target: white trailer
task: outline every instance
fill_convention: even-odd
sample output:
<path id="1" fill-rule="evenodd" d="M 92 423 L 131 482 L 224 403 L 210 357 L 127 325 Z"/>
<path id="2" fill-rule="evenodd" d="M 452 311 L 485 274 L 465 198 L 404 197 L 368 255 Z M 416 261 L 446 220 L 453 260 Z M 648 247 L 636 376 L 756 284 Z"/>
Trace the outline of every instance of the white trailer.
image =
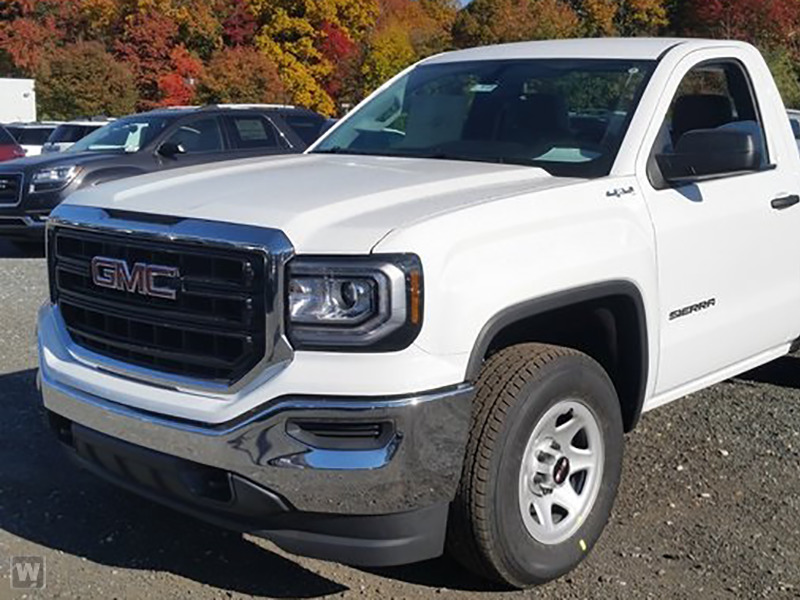
<path id="1" fill-rule="evenodd" d="M 35 81 L 31 79 L 22 79 L 0 78 L 0 123 L 19 122 L 35 122 L 37 117 L 36 104 Z"/>

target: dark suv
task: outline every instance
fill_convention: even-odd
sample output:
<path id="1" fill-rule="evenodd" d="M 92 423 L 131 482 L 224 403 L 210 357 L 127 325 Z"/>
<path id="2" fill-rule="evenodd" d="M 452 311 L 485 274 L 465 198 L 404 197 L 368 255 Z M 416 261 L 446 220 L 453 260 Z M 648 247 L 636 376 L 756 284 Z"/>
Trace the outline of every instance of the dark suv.
<path id="1" fill-rule="evenodd" d="M 325 123 L 323 117 L 309 110 L 284 105 L 223 105 L 198 108 L 161 109 L 118 119 L 90 134 L 62 153 L 20 159 L 0 167 L 0 235 L 17 243 L 41 242 L 49 212 L 75 190 L 130 176 L 162 170 L 241 158 L 301 152 L 317 138 Z"/>

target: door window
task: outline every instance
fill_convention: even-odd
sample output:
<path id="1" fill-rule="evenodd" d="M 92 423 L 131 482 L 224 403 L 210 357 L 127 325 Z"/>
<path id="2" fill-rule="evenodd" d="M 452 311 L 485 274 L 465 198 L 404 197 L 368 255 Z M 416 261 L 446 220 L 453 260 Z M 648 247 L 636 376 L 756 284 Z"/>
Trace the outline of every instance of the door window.
<path id="1" fill-rule="evenodd" d="M 190 154 L 216 152 L 222 151 L 224 147 L 220 127 L 217 118 L 210 117 L 193 121 L 180 125 L 177 129 L 166 141 L 182 146 L 186 154 Z"/>
<path id="2" fill-rule="evenodd" d="M 273 126 L 268 120 L 263 117 L 255 115 L 228 116 L 229 130 L 234 147 L 241 149 L 272 148 L 279 147 L 278 139 Z"/>
<path id="3" fill-rule="evenodd" d="M 741 131 L 753 134 L 761 157 L 762 166 L 769 164 L 764 130 L 750 80 L 743 67 L 737 61 L 704 62 L 690 70 L 681 82 L 654 147 L 653 155 L 669 152 L 675 147 L 682 136 L 691 131 L 702 129 L 724 129 Z"/>

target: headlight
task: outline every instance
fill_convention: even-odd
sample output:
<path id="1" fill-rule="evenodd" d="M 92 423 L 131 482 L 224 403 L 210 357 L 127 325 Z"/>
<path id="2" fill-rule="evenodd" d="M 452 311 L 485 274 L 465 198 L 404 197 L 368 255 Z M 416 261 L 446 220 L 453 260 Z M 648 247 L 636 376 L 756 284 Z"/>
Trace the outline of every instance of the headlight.
<path id="1" fill-rule="evenodd" d="M 80 171 L 79 166 L 59 166 L 40 170 L 35 173 L 32 178 L 32 192 L 53 191 L 63 189 L 73 181 Z"/>
<path id="2" fill-rule="evenodd" d="M 289 263 L 287 308 L 289 324 L 288 331 L 293 345 L 299 349 L 317 349 L 379 351 L 399 350 L 408 346 L 420 330 L 422 318 L 422 272 L 419 258 L 413 255 L 377 255 L 369 257 L 333 258 L 298 257 Z"/>

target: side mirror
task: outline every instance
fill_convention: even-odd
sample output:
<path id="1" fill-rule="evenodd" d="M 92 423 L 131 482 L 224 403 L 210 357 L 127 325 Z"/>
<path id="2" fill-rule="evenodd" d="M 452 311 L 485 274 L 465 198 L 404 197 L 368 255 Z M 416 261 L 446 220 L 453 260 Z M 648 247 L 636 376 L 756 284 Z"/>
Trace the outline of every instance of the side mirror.
<path id="1" fill-rule="evenodd" d="M 690 131 L 681 136 L 673 152 L 656 155 L 656 159 L 662 175 L 667 182 L 675 184 L 686 183 L 701 179 L 744 172 L 757 171 L 761 164 L 761 155 L 755 137 L 752 133 L 734 130 L 716 129 Z"/>
<path id="2" fill-rule="evenodd" d="M 174 158 L 179 155 L 187 153 L 182 144 L 177 144 L 173 142 L 167 141 L 159 146 L 158 150 L 158 154 L 164 157 L 169 158 Z"/>

